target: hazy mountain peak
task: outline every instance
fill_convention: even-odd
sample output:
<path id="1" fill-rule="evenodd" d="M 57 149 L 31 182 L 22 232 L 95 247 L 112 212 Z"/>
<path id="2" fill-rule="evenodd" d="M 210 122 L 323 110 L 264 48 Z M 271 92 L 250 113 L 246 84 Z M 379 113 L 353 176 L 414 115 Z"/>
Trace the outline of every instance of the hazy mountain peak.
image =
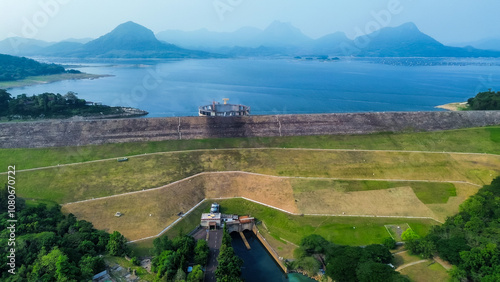
<path id="1" fill-rule="evenodd" d="M 149 29 L 132 21 L 129 21 L 119 25 L 113 30 L 105 36 L 114 36 L 122 38 L 127 37 L 131 40 L 152 41 L 157 41 L 157 40 L 153 32 Z"/>
<path id="2" fill-rule="evenodd" d="M 290 23 L 288 22 L 274 21 L 263 31 L 266 32 L 272 32 L 281 33 L 285 32 L 290 33 L 290 32 L 298 34 L 302 34 L 303 33 L 299 29 L 295 27 Z"/>
<path id="3" fill-rule="evenodd" d="M 103 51 L 112 50 L 140 50 L 155 49 L 159 48 L 162 44 L 155 36 L 153 32 L 145 27 L 134 22 L 128 21 L 118 26 L 110 32 L 86 44 L 85 46 L 87 50 L 100 49 Z"/>
<path id="4" fill-rule="evenodd" d="M 270 47 L 289 45 L 298 45 L 311 40 L 310 38 L 305 35 L 297 28 L 290 23 L 286 23 L 279 21 L 274 21 L 258 36 L 257 40 L 261 45 L 266 46 L 272 46 Z"/>
<path id="5" fill-rule="evenodd" d="M 408 30 L 412 30 L 419 31 L 419 30 L 415 23 L 411 22 L 407 22 L 403 24 L 398 27 L 399 28 Z"/>

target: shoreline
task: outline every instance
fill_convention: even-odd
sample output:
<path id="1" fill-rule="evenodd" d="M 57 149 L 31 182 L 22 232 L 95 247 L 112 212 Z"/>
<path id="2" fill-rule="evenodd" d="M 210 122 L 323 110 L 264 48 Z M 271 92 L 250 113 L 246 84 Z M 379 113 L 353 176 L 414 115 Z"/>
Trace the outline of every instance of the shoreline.
<path id="1" fill-rule="evenodd" d="M 21 80 L 0 82 L 0 89 L 4 89 L 9 90 L 7 89 L 17 88 L 36 85 L 41 84 L 45 84 L 50 83 L 67 80 L 75 80 L 88 79 L 92 80 L 104 77 L 110 77 L 113 75 L 100 75 L 84 73 L 76 73 L 78 74 L 70 73 L 63 73 L 61 74 L 47 75 L 35 76 L 31 76 Z"/>
<path id="2" fill-rule="evenodd" d="M 0 118 L 0 124 L 13 123 L 18 123 L 41 122 L 66 121 L 89 121 L 94 120 L 117 119 L 138 118 L 146 116 L 150 113 L 149 112 L 135 108 L 127 107 L 112 107 L 115 108 L 119 108 L 124 112 L 120 113 L 101 115 L 97 114 L 91 115 L 77 115 L 69 117 L 53 118 L 43 118 L 25 119 L 21 119 L 6 121 Z"/>
<path id="3" fill-rule="evenodd" d="M 463 111 L 467 109 L 467 102 L 453 102 L 455 103 L 450 103 L 448 104 L 436 106 L 435 108 L 444 109 L 450 111 Z"/>

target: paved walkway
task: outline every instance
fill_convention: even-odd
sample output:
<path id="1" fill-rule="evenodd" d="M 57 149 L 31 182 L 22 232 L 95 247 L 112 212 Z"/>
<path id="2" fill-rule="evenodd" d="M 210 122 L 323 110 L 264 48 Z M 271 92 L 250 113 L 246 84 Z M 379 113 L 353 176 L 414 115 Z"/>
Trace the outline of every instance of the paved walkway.
<path id="1" fill-rule="evenodd" d="M 434 256 L 434 260 L 445 268 L 446 270 L 450 270 L 452 267 L 452 265 L 448 262 L 442 259 L 438 256 Z"/>
<path id="2" fill-rule="evenodd" d="M 425 260 L 421 260 L 407 264 L 401 266 L 396 269 L 396 271 L 400 271 L 405 268 L 411 266 L 425 262 L 426 262 L 430 261 L 427 259 Z"/>
<path id="3" fill-rule="evenodd" d="M 209 253 L 209 260 L 206 266 L 205 277 L 204 282 L 216 282 L 215 271 L 218 265 L 217 258 L 219 254 L 219 250 L 222 244 L 223 230 L 218 230 L 209 232 L 208 245 L 210 250 Z"/>

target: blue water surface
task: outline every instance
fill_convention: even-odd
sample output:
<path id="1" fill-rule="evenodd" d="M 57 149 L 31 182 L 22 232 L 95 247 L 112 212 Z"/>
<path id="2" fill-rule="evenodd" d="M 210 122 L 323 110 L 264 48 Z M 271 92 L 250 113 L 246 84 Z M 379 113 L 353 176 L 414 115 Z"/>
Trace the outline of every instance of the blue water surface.
<path id="1" fill-rule="evenodd" d="M 251 113 L 255 115 L 269 114 L 326 113 L 386 111 L 435 111 L 438 105 L 465 101 L 479 92 L 489 89 L 500 90 L 500 63 L 498 59 L 437 59 L 433 58 L 369 59 L 342 58 L 338 61 L 312 61 L 289 59 L 216 59 L 198 60 L 93 62 L 45 59 L 49 62 L 76 64 L 77 69 L 88 73 L 113 75 L 109 77 L 91 80 L 69 80 L 8 90 L 13 95 L 25 93 L 29 95 L 50 92 L 63 94 L 69 91 L 77 92 L 80 98 L 109 105 L 136 107 L 150 112 L 149 117 L 180 116 L 195 116 L 199 106 L 229 97 L 231 103 L 241 103 L 251 107 Z"/>

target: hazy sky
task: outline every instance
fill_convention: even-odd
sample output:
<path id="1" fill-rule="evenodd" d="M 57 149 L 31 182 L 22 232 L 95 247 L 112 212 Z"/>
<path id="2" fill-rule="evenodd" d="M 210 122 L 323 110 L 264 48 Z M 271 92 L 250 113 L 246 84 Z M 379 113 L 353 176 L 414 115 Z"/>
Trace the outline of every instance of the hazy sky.
<path id="1" fill-rule="evenodd" d="M 119 24 L 131 20 L 147 27 L 156 33 L 168 29 L 193 30 L 204 28 L 214 31 L 233 31 L 244 26 L 253 26 L 263 29 L 275 20 L 289 22 L 300 29 L 307 35 L 314 38 L 337 31 L 344 31 L 350 38 L 381 26 L 396 26 L 406 22 L 412 21 L 424 32 L 444 43 L 471 41 L 489 37 L 500 37 L 500 1 L 496 0 L 306 0 L 123 0 L 0 0 L 0 40 L 13 36 L 21 36 L 50 41 L 57 41 L 69 38 L 96 38 L 110 31 Z"/>

